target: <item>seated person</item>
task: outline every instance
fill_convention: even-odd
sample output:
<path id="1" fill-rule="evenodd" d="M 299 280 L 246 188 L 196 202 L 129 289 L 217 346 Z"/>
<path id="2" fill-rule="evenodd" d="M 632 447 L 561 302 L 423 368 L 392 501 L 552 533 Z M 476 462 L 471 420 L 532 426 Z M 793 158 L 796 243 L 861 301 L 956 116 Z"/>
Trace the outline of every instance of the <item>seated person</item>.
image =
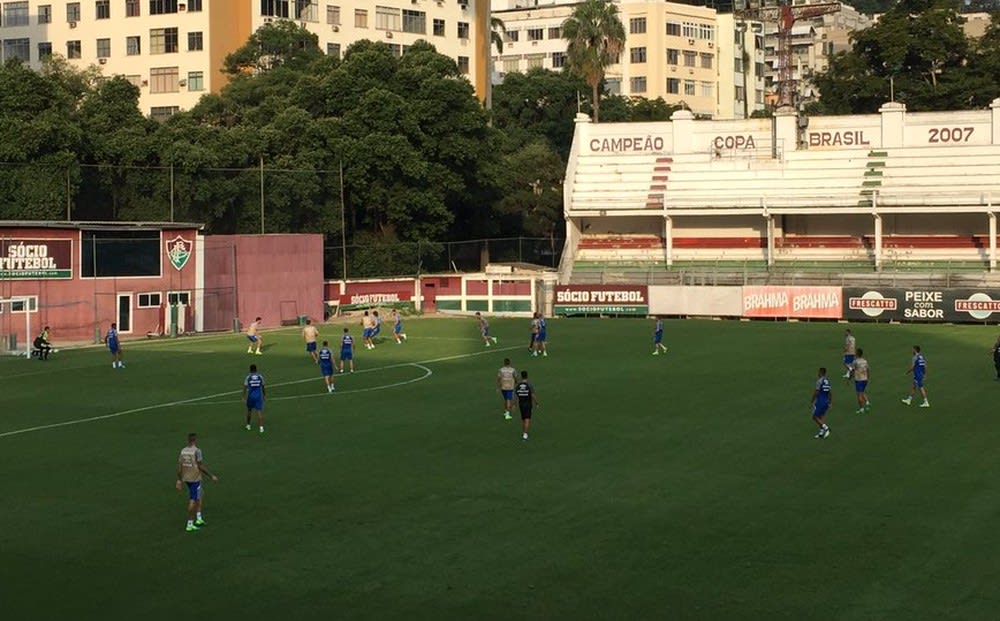
<path id="1" fill-rule="evenodd" d="M 52 349 L 49 339 L 49 326 L 45 326 L 45 327 L 34 340 L 33 343 L 34 349 L 37 350 L 39 358 L 42 360 L 47 360 L 48 356 Z"/>

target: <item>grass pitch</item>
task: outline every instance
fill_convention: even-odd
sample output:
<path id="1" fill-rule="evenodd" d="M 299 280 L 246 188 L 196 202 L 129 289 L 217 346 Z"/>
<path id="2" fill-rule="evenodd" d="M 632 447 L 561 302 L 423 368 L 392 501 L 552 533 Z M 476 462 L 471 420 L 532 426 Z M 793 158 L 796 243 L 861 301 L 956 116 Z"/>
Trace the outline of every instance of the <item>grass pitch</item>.
<path id="1" fill-rule="evenodd" d="M 996 619 L 1000 605 L 998 438 L 997 393 L 989 351 L 995 327 L 852 325 L 872 365 L 872 413 L 857 416 L 852 386 L 839 377 L 843 324 L 668 321 L 665 356 L 653 357 L 649 320 L 550 320 L 550 357 L 527 358 L 528 321 L 495 320 L 498 348 L 483 349 L 474 320 L 408 320 L 409 342 L 356 350 L 358 373 L 337 377 L 337 393 L 328 396 L 296 330 L 268 333 L 265 356 L 248 356 L 238 334 L 125 345 L 126 369 L 113 371 L 106 350 L 60 351 L 50 362 L 0 361 L 4 408 L 0 417 L 0 459 L 6 503 L 0 521 L 0 611 L 9 619 L 331 619 Z M 206 529 L 184 533 L 186 496 L 173 490 L 175 461 L 189 431 L 198 431 L 206 462 L 222 479 L 205 485 Z M 529 442 L 521 442 L 519 421 L 504 421 L 493 378 L 505 355 L 530 373 L 540 398 Z M 258 364 L 268 383 L 267 433 L 245 432 L 238 391 L 250 362 Z M 815 441 L 808 406 L 817 366 L 828 366 L 834 387 L 830 439 Z M 903 406 L 911 344 L 922 344 L 928 363 L 929 410 Z M 320 326 L 335 341 L 341 327 Z"/>

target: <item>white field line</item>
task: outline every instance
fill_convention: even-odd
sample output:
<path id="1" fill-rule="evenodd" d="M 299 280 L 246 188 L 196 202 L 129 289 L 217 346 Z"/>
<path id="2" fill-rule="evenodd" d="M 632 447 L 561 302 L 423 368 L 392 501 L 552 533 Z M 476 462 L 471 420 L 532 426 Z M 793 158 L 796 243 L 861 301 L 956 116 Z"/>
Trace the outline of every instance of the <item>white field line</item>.
<path id="1" fill-rule="evenodd" d="M 105 420 L 160 409 L 189 404 L 233 395 L 242 394 L 242 389 L 216 393 L 208 395 L 150 405 L 107 414 L 13 430 L 0 433 L 0 438 L 57 428 Z M 371 372 L 407 366 L 415 366 L 479 356 L 491 353 L 516 349 L 521 346 L 513 346 L 504 348 L 490 348 L 483 351 L 465 354 L 460 354 L 415 362 L 400 363 L 381 367 L 364 370 L 359 372 Z M 269 386 L 284 386 L 316 381 L 316 376 L 306 379 L 294 380 L 273 384 Z M 411 380 L 407 383 L 412 383 L 419 380 Z"/>

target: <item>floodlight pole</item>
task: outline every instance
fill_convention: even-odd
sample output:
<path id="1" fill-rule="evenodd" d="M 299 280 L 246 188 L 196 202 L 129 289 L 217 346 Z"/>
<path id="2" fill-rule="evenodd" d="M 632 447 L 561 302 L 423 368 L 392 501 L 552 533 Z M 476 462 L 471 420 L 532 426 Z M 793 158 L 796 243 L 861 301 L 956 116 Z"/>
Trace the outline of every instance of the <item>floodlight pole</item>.
<path id="1" fill-rule="evenodd" d="M 346 240 L 346 226 L 344 190 L 343 167 L 342 157 L 339 161 L 339 176 L 340 198 L 342 229 L 342 277 L 346 282 L 347 276 L 347 263 Z"/>
<path id="2" fill-rule="evenodd" d="M 174 166 L 172 162 L 169 169 L 169 190 L 170 212 L 170 221 L 172 224 L 175 220 L 174 219 Z"/>
<path id="3" fill-rule="evenodd" d="M 265 192 L 264 183 L 264 160 L 263 155 L 261 155 L 259 168 L 260 172 L 260 233 L 264 235 L 264 190 Z"/>

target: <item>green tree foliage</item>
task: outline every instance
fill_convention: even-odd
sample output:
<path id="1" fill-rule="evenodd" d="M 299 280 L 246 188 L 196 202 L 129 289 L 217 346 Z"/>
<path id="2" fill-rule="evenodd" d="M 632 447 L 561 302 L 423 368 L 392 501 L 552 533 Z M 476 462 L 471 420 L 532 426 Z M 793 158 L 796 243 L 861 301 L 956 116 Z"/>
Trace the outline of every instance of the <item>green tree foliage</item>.
<path id="1" fill-rule="evenodd" d="M 561 233 L 562 221 L 562 185 L 565 172 L 565 161 L 546 141 L 539 139 L 507 155 L 503 163 L 503 186 L 507 190 L 497 205 L 499 212 L 513 220 L 512 224 L 530 236 L 553 237 Z"/>
<path id="2" fill-rule="evenodd" d="M 563 24 L 563 36 L 567 41 L 567 65 L 571 71 L 580 77 L 591 87 L 594 122 L 599 122 L 601 85 L 604 79 L 605 69 L 616 62 L 623 50 L 626 37 L 624 27 L 618 16 L 617 6 L 608 0 L 587 0 L 576 6 L 572 14 Z"/>
<path id="3" fill-rule="evenodd" d="M 267 23 L 254 32 L 246 44 L 225 58 L 223 68 L 226 73 L 234 75 L 266 71 L 282 65 L 300 69 L 304 68 L 321 57 L 322 53 L 318 46 L 318 39 L 316 35 L 288 20 L 278 20 L 271 23 Z"/>
<path id="4" fill-rule="evenodd" d="M 895 99 L 906 104 L 909 110 L 918 111 L 964 109 L 982 107 L 992 99 L 996 82 L 990 83 L 980 66 L 986 60 L 983 54 L 976 54 L 976 47 L 964 34 L 957 3 L 950 0 L 902 0 L 880 18 L 879 22 L 871 28 L 854 33 L 852 51 L 839 54 L 832 59 L 828 70 L 815 79 L 823 97 L 813 111 L 836 114 L 873 113 L 890 97 L 890 89 L 894 90 Z"/>

